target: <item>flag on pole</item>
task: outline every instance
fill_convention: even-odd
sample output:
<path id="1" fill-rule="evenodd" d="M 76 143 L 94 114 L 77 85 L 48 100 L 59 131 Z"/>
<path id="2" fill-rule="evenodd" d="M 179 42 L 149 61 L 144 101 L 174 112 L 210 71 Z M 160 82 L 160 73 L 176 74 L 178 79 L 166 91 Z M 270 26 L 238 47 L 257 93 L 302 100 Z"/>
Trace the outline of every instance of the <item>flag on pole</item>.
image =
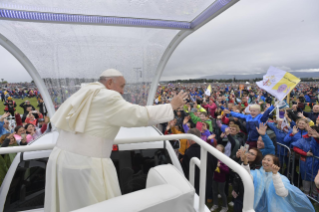
<path id="1" fill-rule="evenodd" d="M 211 85 L 209 85 L 206 90 L 205 93 L 205 95 L 210 96 L 212 91 Z"/>
<path id="2" fill-rule="evenodd" d="M 300 79 L 290 73 L 271 66 L 268 70 L 266 74 L 266 75 L 263 76 L 263 80 L 255 83 L 260 87 L 260 88 L 266 91 L 276 97 L 280 101 L 284 99 L 290 92 L 300 81 Z"/>

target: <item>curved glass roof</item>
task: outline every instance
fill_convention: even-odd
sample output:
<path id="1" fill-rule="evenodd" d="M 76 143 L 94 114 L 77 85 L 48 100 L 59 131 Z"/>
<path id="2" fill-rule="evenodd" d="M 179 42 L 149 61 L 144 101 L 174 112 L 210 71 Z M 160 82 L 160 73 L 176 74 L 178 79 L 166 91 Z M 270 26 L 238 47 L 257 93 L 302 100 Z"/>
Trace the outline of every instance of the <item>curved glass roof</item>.
<path id="1" fill-rule="evenodd" d="M 238 0 L 110 0 L 70 0 L 66 1 L 62 0 L 51 1 L 43 0 L 1 0 L 0 5 L 0 41 L 9 40 L 11 45 L 18 49 L 24 55 L 19 57 L 21 62 L 29 61 L 35 68 L 25 68 L 30 72 L 36 72 L 35 76 L 40 79 L 34 80 L 41 89 L 45 85 L 49 93 L 42 90 L 45 102 L 51 99 L 56 106 L 60 105 L 65 99 L 79 88 L 81 83 L 94 81 L 98 79 L 100 73 L 109 68 L 115 68 L 121 71 L 125 76 L 127 83 L 125 98 L 134 103 L 145 105 L 148 98 L 152 100 L 162 72 L 172 52 L 185 37 L 207 22 L 212 19 L 237 2 Z M 54 111 L 52 103 L 50 111 Z"/>

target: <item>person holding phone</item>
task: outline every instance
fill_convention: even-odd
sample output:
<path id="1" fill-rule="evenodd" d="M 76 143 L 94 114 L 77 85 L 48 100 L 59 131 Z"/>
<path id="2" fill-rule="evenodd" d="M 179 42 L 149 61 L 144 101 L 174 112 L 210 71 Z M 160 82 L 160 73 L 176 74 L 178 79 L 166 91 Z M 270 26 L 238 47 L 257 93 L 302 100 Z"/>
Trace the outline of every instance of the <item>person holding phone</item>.
<path id="1" fill-rule="evenodd" d="M 17 126 L 15 129 L 15 131 L 14 136 L 16 140 L 19 145 L 26 145 L 27 143 L 26 135 L 26 131 L 23 126 Z"/>

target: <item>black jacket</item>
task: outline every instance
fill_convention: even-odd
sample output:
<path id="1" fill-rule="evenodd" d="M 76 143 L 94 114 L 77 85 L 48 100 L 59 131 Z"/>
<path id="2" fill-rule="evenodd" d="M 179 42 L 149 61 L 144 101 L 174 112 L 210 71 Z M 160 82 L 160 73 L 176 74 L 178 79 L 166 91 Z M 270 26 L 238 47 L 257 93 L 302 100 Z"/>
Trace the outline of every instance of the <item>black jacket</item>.
<path id="1" fill-rule="evenodd" d="M 239 196 L 243 196 L 244 192 L 244 188 L 243 183 L 240 177 L 236 172 L 232 172 L 233 176 L 233 189 L 238 195 Z M 250 166 L 250 170 L 252 170 L 259 169 L 261 166 L 261 164 L 253 164 L 251 165 Z"/>
<path id="2" fill-rule="evenodd" d="M 30 103 L 30 105 L 26 105 L 25 102 L 22 102 L 19 106 L 23 108 L 24 109 L 24 113 L 28 113 L 26 109 L 27 109 L 27 107 L 31 106 L 33 111 L 34 109 L 35 111 L 34 105 L 33 107 Z"/>
<path id="3" fill-rule="evenodd" d="M 190 161 L 192 157 L 196 157 L 200 159 L 200 149 L 201 147 L 196 143 L 190 146 L 186 151 L 183 158 L 182 163 L 182 167 L 185 175 L 188 180 L 189 178 L 189 167 Z M 217 159 L 214 157 L 209 153 L 208 152 L 207 159 L 207 168 L 206 187 L 206 193 L 210 191 L 208 191 L 212 186 L 212 182 L 213 174 L 217 166 Z M 196 193 L 199 194 L 199 170 L 196 166 L 195 171 L 195 185 Z"/>

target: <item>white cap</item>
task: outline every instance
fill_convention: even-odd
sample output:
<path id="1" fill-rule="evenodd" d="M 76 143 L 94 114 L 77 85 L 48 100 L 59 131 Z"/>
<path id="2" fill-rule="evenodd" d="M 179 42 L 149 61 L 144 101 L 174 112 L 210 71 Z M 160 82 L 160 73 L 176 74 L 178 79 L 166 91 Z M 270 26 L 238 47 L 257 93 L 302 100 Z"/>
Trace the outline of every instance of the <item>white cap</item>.
<path id="1" fill-rule="evenodd" d="M 116 77 L 123 76 L 122 73 L 115 69 L 108 69 L 104 71 L 103 71 L 100 76 L 101 77 Z"/>

